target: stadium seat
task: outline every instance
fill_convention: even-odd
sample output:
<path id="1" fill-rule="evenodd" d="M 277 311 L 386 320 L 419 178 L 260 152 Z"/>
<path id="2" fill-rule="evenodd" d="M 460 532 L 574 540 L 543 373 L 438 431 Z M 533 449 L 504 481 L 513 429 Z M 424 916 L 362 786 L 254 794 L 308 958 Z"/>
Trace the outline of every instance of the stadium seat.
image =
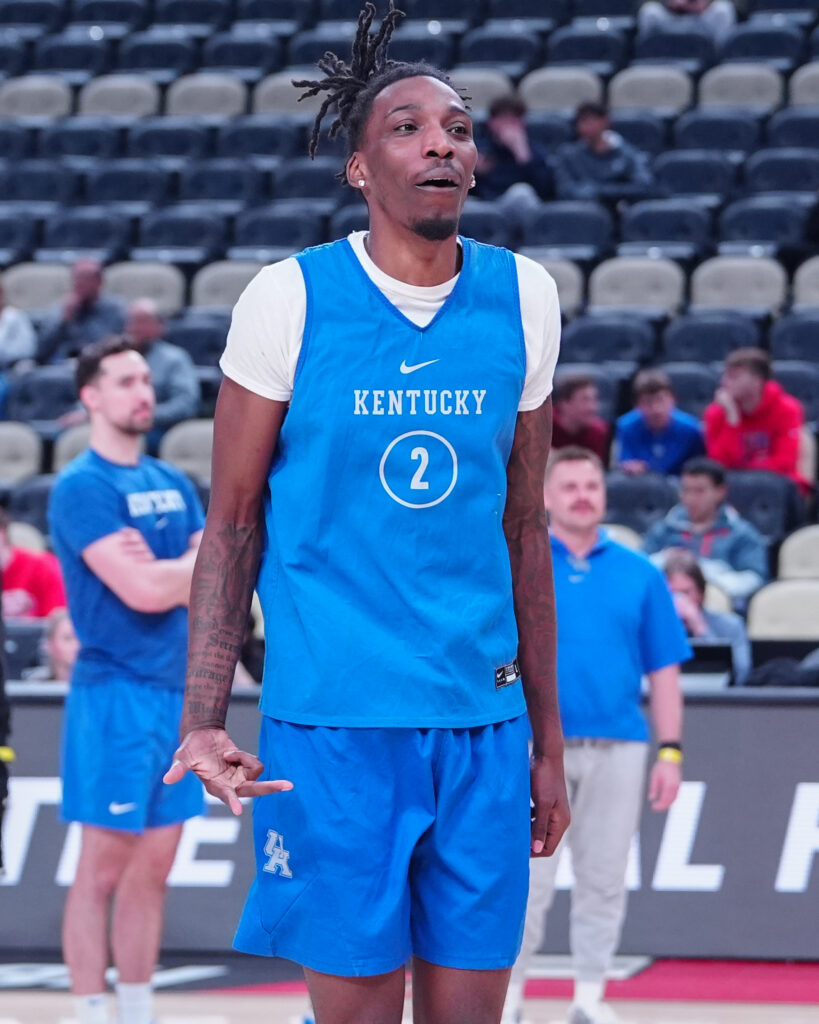
<path id="1" fill-rule="evenodd" d="M 10 305 L 35 313 L 47 310 L 63 300 L 70 287 L 70 269 L 63 265 L 52 265 L 24 262 L 15 265 L 4 271 L 2 279 L 6 302 Z"/>
<path id="2" fill-rule="evenodd" d="M 784 360 L 776 359 L 772 365 L 773 378 L 781 384 L 786 391 L 802 404 L 805 421 L 810 424 L 815 424 L 819 419 L 819 367 L 815 361 L 801 360 Z"/>
<path id="3" fill-rule="evenodd" d="M 235 29 L 229 32 L 216 33 L 207 40 L 204 46 L 202 63 L 203 69 L 230 75 L 250 84 L 255 84 L 265 75 L 281 70 L 284 60 L 284 41 L 263 26 L 253 26 L 241 30 Z"/>
<path id="4" fill-rule="evenodd" d="M 542 265 L 553 278 L 557 287 L 560 308 L 562 315 L 566 318 L 574 317 L 583 308 L 585 285 L 584 276 L 580 268 L 570 260 L 542 256 L 538 248 L 526 248 L 521 250 L 522 254 Z"/>
<path id="5" fill-rule="evenodd" d="M 643 544 L 642 538 L 638 532 L 630 527 L 615 523 L 604 523 L 601 528 L 614 541 L 634 551 L 641 551 Z"/>
<path id="6" fill-rule="evenodd" d="M 312 120 L 323 101 L 323 94 L 299 100 L 305 90 L 293 86 L 294 75 L 292 71 L 285 71 L 266 76 L 254 89 L 251 102 L 253 114 L 273 115 L 277 117 L 294 116 Z M 316 76 L 311 71 L 305 70 L 305 79 L 312 79 Z"/>
<path id="7" fill-rule="evenodd" d="M 11 118 L 23 120 L 42 120 L 63 117 L 71 113 L 72 99 L 71 90 L 67 82 L 53 76 L 29 74 L 0 83 L 0 118 Z"/>
<path id="8" fill-rule="evenodd" d="M 778 554 L 778 579 L 810 579 L 819 580 L 819 525 L 813 524 L 799 529 L 792 533 L 783 541 Z"/>
<path id="9" fill-rule="evenodd" d="M 789 148 L 783 149 L 760 150 L 749 157 L 745 167 L 745 178 L 748 188 L 754 192 L 773 192 L 777 191 L 800 192 L 813 199 L 819 188 L 819 152 L 814 148 Z"/>
<path id="10" fill-rule="evenodd" d="M 684 24 L 672 27 L 636 38 L 632 66 L 643 64 L 657 64 L 677 67 L 690 75 L 697 76 L 716 62 L 716 46 L 711 37 L 701 31 L 693 30 Z"/>
<path id="11" fill-rule="evenodd" d="M 662 117 L 678 115 L 692 103 L 693 85 L 690 77 L 679 68 L 648 65 L 630 66 L 617 73 L 608 84 L 608 101 L 611 111 L 630 110 L 651 111 Z"/>
<path id="12" fill-rule="evenodd" d="M 611 119 L 611 126 L 612 130 L 627 140 L 630 144 L 643 151 L 652 154 L 657 154 L 663 151 L 666 145 L 666 129 L 663 119 L 649 112 L 631 111 L 618 111 Z"/>
<path id="13" fill-rule="evenodd" d="M 791 147 L 807 149 L 815 145 L 819 134 L 819 109 L 786 107 L 772 115 L 766 125 L 766 144 L 771 147 Z"/>
<path id="14" fill-rule="evenodd" d="M 760 341 L 758 327 L 754 320 L 737 313 L 715 311 L 696 314 L 686 314 L 674 318 L 664 330 L 662 340 L 663 358 L 670 362 L 683 362 L 706 363 L 720 361 L 731 351 L 737 348 L 757 346 Z"/>
<path id="15" fill-rule="evenodd" d="M 538 247 L 542 254 L 551 258 L 568 259 L 587 264 L 602 258 L 609 250 L 612 242 L 613 226 L 611 215 L 606 208 L 597 203 L 584 201 L 564 201 L 543 204 L 540 210 L 533 215 L 524 228 L 524 245 Z"/>
<path id="16" fill-rule="evenodd" d="M 718 373 L 713 367 L 690 362 L 665 362 L 662 368 L 670 378 L 678 407 L 701 420 L 705 408 L 713 401 L 719 378 Z"/>
<path id="17" fill-rule="evenodd" d="M 256 276 L 263 264 L 253 261 L 246 262 L 229 260 L 215 262 L 204 267 L 195 274 L 191 288 L 191 306 L 195 308 L 231 309 L 235 304 L 249 282 Z"/>
<path id="18" fill-rule="evenodd" d="M 67 428 L 60 433 L 55 440 L 53 448 L 52 465 L 52 472 L 57 473 L 72 460 L 88 448 L 90 437 L 90 424 L 84 423 Z"/>
<path id="19" fill-rule="evenodd" d="M 36 429 L 39 421 L 53 421 L 76 405 L 77 397 L 72 366 L 60 364 L 39 367 L 10 377 L 7 401 L 7 414 L 9 419 L 29 423 Z"/>
<path id="20" fill-rule="evenodd" d="M 44 225 L 42 244 L 33 252 L 36 261 L 73 263 L 77 258 L 92 258 L 106 263 L 118 258 L 125 252 L 130 241 L 130 224 L 123 215 L 103 206 L 85 206 L 57 211 L 47 219 Z"/>
<path id="21" fill-rule="evenodd" d="M 715 256 L 696 267 L 691 276 L 691 303 L 693 307 L 753 310 L 775 314 L 783 307 L 787 294 L 787 275 L 781 264 L 770 258 L 745 256 Z"/>
<path id="22" fill-rule="evenodd" d="M 650 359 L 653 353 L 655 342 L 654 330 L 649 323 L 626 315 L 609 314 L 578 317 L 563 328 L 561 343 L 561 357 L 572 362 L 587 362 L 596 363 L 621 360 L 643 363 Z"/>
<path id="23" fill-rule="evenodd" d="M 781 74 L 766 64 L 740 63 L 721 64 L 706 71 L 700 80 L 698 93 L 700 107 L 739 108 L 751 112 L 768 113 L 779 107 L 783 103 L 784 87 Z"/>
<path id="24" fill-rule="evenodd" d="M 0 29 L 0 75 L 1 79 L 23 75 L 29 68 L 28 54 L 25 40 L 17 33 L 10 29 Z"/>
<path id="25" fill-rule="evenodd" d="M 527 132 L 530 140 L 550 153 L 563 143 L 570 141 L 573 136 L 573 130 L 570 118 L 563 113 L 541 112 L 536 112 L 526 115 Z M 480 126 L 476 126 L 477 135 Z"/>
<path id="26" fill-rule="evenodd" d="M 154 161 L 162 168 L 175 170 L 185 165 L 189 160 L 205 157 L 208 145 L 207 129 L 202 125 L 188 118 L 159 117 L 142 119 L 129 129 L 127 140 L 127 152 L 129 156 Z"/>
<path id="27" fill-rule="evenodd" d="M 125 159 L 107 162 L 102 162 L 88 170 L 85 175 L 85 193 L 97 203 L 110 204 L 115 211 L 130 217 L 140 217 L 152 208 L 167 201 L 171 194 L 172 176 L 171 171 L 146 159 Z"/>
<path id="28" fill-rule="evenodd" d="M 816 21 L 817 15 L 815 0 L 771 0 L 748 0 L 745 8 L 752 20 L 784 22 L 808 27 Z"/>
<path id="29" fill-rule="evenodd" d="M 711 218 L 707 211 L 691 204 L 687 199 L 649 200 L 635 203 L 622 213 L 620 222 L 622 242 L 616 247 L 619 256 L 645 255 L 650 254 L 685 262 L 700 258 L 711 248 Z"/>
<path id="30" fill-rule="evenodd" d="M 4 161 L 15 162 L 26 158 L 31 155 L 32 143 L 32 133 L 29 128 L 19 124 L 8 122 L 0 122 L 0 152 Z"/>
<path id="31" fill-rule="evenodd" d="M 306 201 L 301 203 L 289 201 L 275 204 L 268 207 L 246 211 L 237 217 L 234 232 L 233 243 L 227 253 L 228 259 L 251 261 L 262 263 L 274 262 L 312 245 L 320 244 L 324 239 L 324 221 L 326 214 L 322 206 Z"/>
<path id="32" fill-rule="evenodd" d="M 0 265 L 6 266 L 29 258 L 34 248 L 37 230 L 37 223 L 35 218 L 22 210 L 3 210 L 0 205 Z M 0 170 L 0 191 L 2 188 L 4 175 Z"/>
<path id="33" fill-rule="evenodd" d="M 317 61 L 329 50 L 344 60 L 349 60 L 356 27 L 355 21 L 333 21 L 324 24 L 320 23 L 314 28 L 298 32 L 288 41 L 287 66 L 313 69 Z M 321 77 L 312 71 L 304 76 L 310 78 Z"/>
<path id="34" fill-rule="evenodd" d="M 224 118 L 237 116 L 244 113 L 247 105 L 247 90 L 245 84 L 234 75 L 211 72 L 199 72 L 180 77 L 169 86 L 166 96 L 166 114 L 170 116 Z"/>
<path id="35" fill-rule="evenodd" d="M 274 119 L 266 115 L 250 115 L 242 117 L 233 118 L 218 127 L 216 139 L 216 156 L 248 160 L 260 167 L 270 170 L 278 164 L 280 158 L 303 155 L 302 134 L 298 125 L 290 121 Z"/>
<path id="36" fill-rule="evenodd" d="M 10 166 L 4 180 L 3 194 L 0 198 L 0 209 L 7 208 L 19 209 L 36 217 L 46 217 L 52 214 L 59 205 L 71 202 L 77 196 L 79 179 L 78 173 L 67 166 L 48 160 L 25 160 Z"/>
<path id="37" fill-rule="evenodd" d="M 582 102 L 600 102 L 603 97 L 603 85 L 600 77 L 588 69 L 581 67 L 547 67 L 531 72 L 520 83 L 519 90 L 531 116 L 540 111 L 562 111 L 572 117 L 576 109 Z"/>
<path id="38" fill-rule="evenodd" d="M 819 106 L 819 61 L 813 61 L 812 63 L 806 64 L 796 70 L 791 77 L 789 83 L 789 94 L 790 104 L 795 107 L 803 107 L 807 106 L 814 107 Z"/>
<path id="39" fill-rule="evenodd" d="M 128 303 L 144 298 L 150 299 L 156 303 L 160 315 L 165 316 L 175 315 L 181 311 L 185 304 L 185 293 L 186 283 L 184 275 L 178 267 L 167 263 L 132 262 L 127 261 L 110 265 L 104 269 L 104 284 L 107 291 Z"/>
<path id="40" fill-rule="evenodd" d="M 165 334 L 166 340 L 185 349 L 197 365 L 203 367 L 215 367 L 225 347 L 225 341 L 230 324 L 230 314 L 201 309 L 197 310 L 189 309 L 180 317 L 167 323 Z"/>
<path id="41" fill-rule="evenodd" d="M 27 40 L 35 40 L 47 33 L 57 32 L 65 22 L 67 3 L 62 0 L 4 0 L 0 5 L 0 27 L 13 29 L 18 35 Z"/>
<path id="42" fill-rule="evenodd" d="M 273 174 L 274 195 L 276 199 L 311 199 L 325 202 L 327 214 L 344 198 L 339 181 L 336 177 L 340 169 L 338 161 L 332 157 L 317 157 L 314 161 L 308 157 L 298 157 L 290 160 L 276 168 Z"/>
<path id="43" fill-rule="evenodd" d="M 479 7 L 471 0 L 448 0 L 443 10 L 438 0 L 403 0 L 403 8 L 411 22 L 416 21 L 428 22 L 432 20 L 439 20 L 443 30 L 461 35 L 478 20 L 481 12 Z M 341 0 L 345 11 L 350 9 L 346 0 Z"/>
<path id="44" fill-rule="evenodd" d="M 797 268 L 793 280 L 793 309 L 798 310 L 805 307 L 815 309 L 819 308 L 819 255 L 806 261 Z"/>
<path id="45" fill-rule="evenodd" d="M 769 21 L 762 22 L 751 21 L 735 26 L 720 48 L 720 61 L 725 62 L 756 62 L 765 64 L 780 72 L 788 74 L 804 59 L 805 47 L 805 39 L 803 33 L 797 26 Z"/>
<path id="46" fill-rule="evenodd" d="M 120 45 L 117 63 L 118 71 L 144 75 L 160 85 L 167 85 L 178 77 L 193 71 L 196 63 L 196 48 L 193 39 L 171 35 L 165 30 L 159 29 L 133 33 L 124 39 Z"/>
<path id="47" fill-rule="evenodd" d="M 695 109 L 682 115 L 673 126 L 674 143 L 677 148 L 707 151 L 734 152 L 746 153 L 757 148 L 761 140 L 761 128 L 759 118 L 746 111 L 734 110 L 728 111 Z"/>
<path id="48" fill-rule="evenodd" d="M 748 609 L 748 635 L 751 640 L 819 640 L 819 581 L 790 579 L 771 582 L 753 594 Z"/>
<path id="49" fill-rule="evenodd" d="M 70 162 L 74 166 L 80 168 L 95 164 L 99 160 L 107 160 L 119 156 L 121 131 L 119 125 L 111 120 L 97 117 L 72 117 L 44 128 L 39 134 L 38 155 L 47 159 Z M 90 196 L 96 202 L 96 197 Z"/>
<path id="50" fill-rule="evenodd" d="M 154 25 L 159 31 L 163 28 L 184 34 L 195 39 L 206 38 L 216 30 L 223 28 L 229 21 L 231 12 L 231 0 L 154 0 Z"/>
<path id="51" fill-rule="evenodd" d="M 47 514 L 49 495 L 54 482 L 54 476 L 50 474 L 40 474 L 17 484 L 9 496 L 8 509 L 10 518 L 32 524 L 45 536 L 49 534 L 48 518 Z"/>
<path id="52" fill-rule="evenodd" d="M 685 285 L 685 274 L 678 264 L 668 259 L 640 256 L 629 256 L 606 260 L 595 267 L 589 278 L 588 289 L 588 304 L 590 309 L 628 309 L 650 317 L 671 314 L 680 308 L 683 301 Z"/>
<path id="53" fill-rule="evenodd" d="M 9 488 L 26 478 L 36 474 L 40 471 L 43 449 L 42 439 L 31 427 L 24 423 L 11 421 L 0 421 L 0 490 L 8 492 Z"/>
<path id="54" fill-rule="evenodd" d="M 315 5 L 312 0 L 301 0 L 297 4 L 291 0 L 236 0 L 234 26 L 242 28 L 261 25 L 274 31 L 282 36 L 289 37 L 313 20 Z"/>
<path id="55" fill-rule="evenodd" d="M 217 214 L 186 205 L 164 207 L 150 212 L 140 221 L 137 246 L 130 251 L 131 260 L 154 262 L 171 262 L 192 267 L 201 265 L 221 257 L 226 242 L 227 230 L 225 219 Z"/>
<path id="56" fill-rule="evenodd" d="M 194 201 L 207 204 L 208 208 L 219 214 L 234 216 L 244 208 L 257 204 L 265 198 L 263 175 L 260 169 L 251 163 L 238 159 L 223 158 L 212 160 L 186 163 L 179 171 L 178 198 L 184 202 Z"/>
<path id="57" fill-rule="evenodd" d="M 459 224 L 459 233 L 487 244 L 509 248 L 515 241 L 516 232 L 506 216 L 494 203 L 473 199 L 468 199 L 463 209 Z"/>
<path id="58" fill-rule="evenodd" d="M 803 524 L 804 516 L 804 505 L 796 483 L 782 475 L 764 471 L 732 471 L 727 474 L 728 501 L 741 515 L 755 526 L 769 544 L 776 545 L 788 534 Z"/>
<path id="59" fill-rule="evenodd" d="M 677 151 L 671 150 L 660 154 L 654 161 L 653 168 L 656 183 L 663 192 L 708 208 L 720 206 L 736 189 L 736 165 L 726 154 L 714 151 L 692 149 Z"/>
<path id="60" fill-rule="evenodd" d="M 356 203 L 345 205 L 331 215 L 329 223 L 328 238 L 334 240 L 346 237 L 353 231 L 368 230 L 369 217 L 366 205 Z"/>
<path id="61" fill-rule="evenodd" d="M 439 31 L 433 34 L 428 23 L 413 24 L 399 23 L 398 29 L 391 39 L 390 46 L 390 59 L 411 63 L 424 60 L 437 67 L 446 68 L 451 67 L 455 62 L 455 38 L 451 33 Z M 434 24 L 434 28 L 440 27 Z"/>
<path id="62" fill-rule="evenodd" d="M 211 474 L 211 459 L 213 443 L 213 421 L 209 419 L 195 419 L 180 422 L 171 427 L 160 440 L 159 455 L 161 459 L 173 465 L 195 479 L 209 482 Z"/>
<path id="63" fill-rule="evenodd" d="M 771 355 L 776 360 L 802 360 L 815 361 L 819 360 L 819 308 L 799 313 L 791 313 L 777 320 L 771 328 L 769 339 Z"/>
<path id="64" fill-rule="evenodd" d="M 9 620 L 5 628 L 5 642 L 3 647 L 7 676 L 8 680 L 21 680 L 27 671 L 38 666 L 41 660 L 41 650 L 45 632 L 45 622 L 41 620 L 18 620 Z"/>
<path id="65" fill-rule="evenodd" d="M 487 18 L 484 24 L 488 28 L 502 27 L 508 24 L 510 19 L 520 24 L 523 30 L 545 37 L 558 25 L 568 21 L 570 8 L 569 0 L 550 0 L 548 8 L 544 5 L 539 7 L 533 6 L 531 0 L 488 0 L 486 11 Z"/>
<path id="66" fill-rule="evenodd" d="M 12 546 L 24 548 L 28 550 L 41 552 L 47 550 L 46 540 L 41 531 L 31 524 L 20 522 L 14 522 L 9 525 L 8 535 Z"/>
<path id="67" fill-rule="evenodd" d="M 572 9 L 574 23 L 585 25 L 595 25 L 601 21 L 622 30 L 630 30 L 634 28 L 636 11 L 640 0 L 573 0 Z"/>
<path id="68" fill-rule="evenodd" d="M 541 53 L 541 44 L 538 36 L 510 21 L 507 28 L 489 28 L 483 27 L 471 30 L 460 41 L 459 67 L 475 66 L 499 69 L 516 81 L 537 64 Z M 429 55 L 425 59 L 430 60 Z"/>
<path id="69" fill-rule="evenodd" d="M 719 220 L 719 230 L 720 240 L 718 249 L 721 254 L 748 254 L 776 256 L 784 246 L 799 244 L 807 211 L 794 202 L 792 198 L 777 196 L 756 196 L 736 201 L 721 212 Z"/>
<path id="70" fill-rule="evenodd" d="M 509 77 L 500 70 L 495 69 L 467 66 L 463 67 L 457 66 L 449 72 L 449 77 L 456 90 L 469 97 L 470 108 L 473 116 L 479 116 L 486 111 L 494 99 L 510 92 L 513 86 Z"/>
<path id="71" fill-rule="evenodd" d="M 159 112 L 160 92 L 157 83 L 138 74 L 112 74 L 99 77 L 91 81 L 80 90 L 78 110 L 80 114 L 94 116 L 106 116 L 131 119 L 151 116 Z"/>
<path id="72" fill-rule="evenodd" d="M 627 57 L 627 40 L 620 30 L 597 25 L 589 26 L 574 23 L 557 29 L 547 39 L 547 62 L 552 67 L 563 65 L 582 66 L 604 78 L 609 78 L 625 64 Z"/>
<path id="73" fill-rule="evenodd" d="M 113 40 L 120 39 L 132 32 L 144 28 L 148 6 L 141 0 L 74 0 L 72 7 L 72 27 L 98 28 L 102 29 L 104 37 Z"/>
<path id="74" fill-rule="evenodd" d="M 97 38 L 93 30 L 79 29 L 70 29 L 64 33 L 39 39 L 34 45 L 33 69 L 35 73 L 42 74 L 46 73 L 55 74 L 70 85 L 75 86 L 83 85 L 93 77 L 108 70 L 111 59 L 111 44 L 104 38 Z"/>
<path id="75" fill-rule="evenodd" d="M 618 471 L 614 471 L 606 473 L 607 510 L 607 519 L 620 525 L 629 527 L 642 536 L 655 522 L 659 521 L 678 500 L 677 489 L 670 479 L 659 474 L 649 473 L 638 476 L 629 476 Z"/>

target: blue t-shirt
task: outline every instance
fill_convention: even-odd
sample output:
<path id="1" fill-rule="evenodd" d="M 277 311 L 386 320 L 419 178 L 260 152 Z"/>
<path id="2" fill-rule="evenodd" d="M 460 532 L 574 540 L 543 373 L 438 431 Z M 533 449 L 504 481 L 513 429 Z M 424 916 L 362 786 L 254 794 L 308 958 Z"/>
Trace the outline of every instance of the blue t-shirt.
<path id="1" fill-rule="evenodd" d="M 115 675 L 119 678 L 171 689 L 184 689 L 187 648 L 187 608 L 180 606 L 161 613 L 141 613 L 130 608 L 87 567 L 81 553 L 96 541 L 128 526 L 138 529 L 158 559 L 178 558 L 188 549 L 191 535 L 203 528 L 204 516 L 195 488 L 180 470 L 144 455 L 136 466 L 125 466 L 108 461 L 90 449 L 67 465 L 57 478 L 50 497 L 49 518 L 51 536 L 63 570 L 70 611 L 81 647 L 72 676 L 72 686 L 103 682 Z"/>
<path id="2" fill-rule="evenodd" d="M 647 463 L 650 471 L 665 474 L 678 475 L 687 460 L 704 454 L 705 448 L 701 424 L 696 418 L 678 409 L 673 410 L 670 421 L 665 430 L 657 433 L 650 431 L 641 412 L 635 409 L 618 418 L 616 426 L 616 441 L 621 462 L 637 460 Z"/>
<path id="3" fill-rule="evenodd" d="M 641 707 L 641 681 L 644 674 L 691 658 L 691 651 L 662 573 L 643 555 L 618 544 L 602 532 L 596 545 L 585 559 L 577 559 L 557 538 L 551 537 L 558 625 L 558 690 L 563 729 L 567 738 L 598 738 L 632 741 L 647 741 L 648 729 Z"/>

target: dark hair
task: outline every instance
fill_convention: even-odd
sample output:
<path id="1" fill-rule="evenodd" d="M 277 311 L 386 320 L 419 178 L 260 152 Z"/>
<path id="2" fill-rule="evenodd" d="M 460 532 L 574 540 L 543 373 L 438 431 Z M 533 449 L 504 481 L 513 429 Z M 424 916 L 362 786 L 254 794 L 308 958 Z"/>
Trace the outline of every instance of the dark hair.
<path id="1" fill-rule="evenodd" d="M 666 391 L 673 394 L 671 381 L 667 373 L 660 369 L 650 368 L 638 372 L 633 382 L 632 388 L 635 401 L 645 396 L 657 394 Z"/>
<path id="2" fill-rule="evenodd" d="M 129 338 L 118 335 L 114 335 L 85 346 L 80 352 L 75 372 L 75 384 L 78 393 L 99 375 L 101 362 L 107 357 L 130 351 L 138 351 L 136 344 Z"/>
<path id="3" fill-rule="evenodd" d="M 744 368 L 766 381 L 771 378 L 771 367 L 769 354 L 762 349 L 757 347 L 738 348 L 727 355 L 725 361 L 725 368 Z"/>
<path id="4" fill-rule="evenodd" d="M 605 469 L 598 455 L 589 449 L 576 445 L 569 445 L 553 451 L 550 456 L 546 472 L 547 478 L 555 466 L 564 462 L 576 462 L 585 461 L 590 463 L 603 473 L 605 473 Z"/>
<path id="5" fill-rule="evenodd" d="M 505 114 L 509 114 L 521 118 L 525 117 L 527 110 L 526 104 L 517 92 L 510 92 L 501 95 L 492 100 L 488 108 L 488 117 L 493 117 Z"/>
<path id="6" fill-rule="evenodd" d="M 702 596 L 706 593 L 706 580 L 702 570 L 699 565 L 695 556 L 689 551 L 682 549 L 673 549 L 667 555 L 664 567 L 665 578 L 669 578 L 675 574 L 681 574 L 687 576 L 695 585 Z"/>
<path id="7" fill-rule="evenodd" d="M 609 112 L 606 106 L 601 103 L 592 101 L 585 101 L 577 106 L 574 116 L 574 122 L 575 124 L 582 118 L 586 116 L 603 117 L 609 117 Z"/>
<path id="8" fill-rule="evenodd" d="M 315 157 L 319 142 L 321 123 L 332 106 L 337 104 L 337 115 L 328 132 L 329 139 L 343 131 L 347 142 L 347 158 L 344 169 L 337 175 L 342 182 L 347 184 L 346 163 L 359 147 L 374 99 L 385 88 L 402 79 L 419 76 L 432 77 L 451 87 L 463 100 L 467 99 L 454 86 L 445 72 L 423 61 L 408 63 L 389 60 L 387 56 L 390 39 L 398 21 L 405 14 L 394 7 L 393 0 L 376 34 L 370 32 L 377 8 L 368 0 L 359 14 L 357 31 L 352 47 L 352 56 L 350 65 L 329 50 L 316 64 L 326 77 L 318 80 L 294 80 L 293 85 L 306 90 L 299 100 L 327 92 L 315 119 L 308 147 L 310 158 Z"/>
<path id="9" fill-rule="evenodd" d="M 553 404 L 571 400 L 577 391 L 590 386 L 597 387 L 595 378 L 588 374 L 579 372 L 563 374 L 555 381 L 553 391 Z"/>
<path id="10" fill-rule="evenodd" d="M 724 467 L 716 460 L 706 457 L 696 457 L 690 459 L 685 462 L 682 468 L 681 476 L 708 476 L 715 487 L 724 487 L 726 484 L 726 476 Z"/>

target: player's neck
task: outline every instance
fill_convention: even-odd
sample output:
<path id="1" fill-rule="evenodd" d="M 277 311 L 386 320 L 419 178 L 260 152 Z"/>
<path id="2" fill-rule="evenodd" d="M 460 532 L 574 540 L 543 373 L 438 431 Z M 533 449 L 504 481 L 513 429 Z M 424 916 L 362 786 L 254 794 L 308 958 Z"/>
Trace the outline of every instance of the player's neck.
<path id="1" fill-rule="evenodd" d="M 456 234 L 442 241 L 430 241 L 419 236 L 409 229 L 391 222 L 378 222 L 371 224 L 365 240 L 365 246 L 372 261 L 383 273 L 396 280 L 418 287 L 429 287 L 441 284 L 452 279 L 459 272 L 461 257 Z"/>
<path id="2" fill-rule="evenodd" d="M 90 446 L 98 455 L 111 462 L 125 466 L 135 466 L 139 461 L 141 450 L 142 439 L 141 435 L 127 434 L 101 419 L 92 419 L 90 438 Z"/>
<path id="3" fill-rule="evenodd" d="M 580 558 L 586 557 L 597 544 L 599 536 L 599 526 L 595 525 L 582 529 L 566 529 L 555 523 L 551 523 L 549 528 L 550 534 L 562 543 L 573 556 Z"/>

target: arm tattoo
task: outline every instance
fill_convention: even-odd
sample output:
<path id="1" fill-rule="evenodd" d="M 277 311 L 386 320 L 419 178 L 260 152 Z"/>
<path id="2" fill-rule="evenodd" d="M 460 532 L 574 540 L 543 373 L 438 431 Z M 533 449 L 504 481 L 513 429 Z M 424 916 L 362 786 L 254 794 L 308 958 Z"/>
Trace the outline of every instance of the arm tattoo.
<path id="1" fill-rule="evenodd" d="M 560 723 L 557 702 L 556 666 L 556 618 L 550 547 L 543 493 L 545 471 L 551 440 L 552 410 L 548 399 L 539 409 L 519 414 L 511 453 L 507 469 L 507 499 L 503 522 L 510 558 L 515 612 L 519 635 L 519 655 L 525 696 L 531 722 L 536 753 L 551 753 L 556 741 L 560 739 Z"/>
<path id="2" fill-rule="evenodd" d="M 181 730 L 183 735 L 193 728 L 224 727 L 235 669 L 243 644 L 261 551 L 262 533 L 260 523 L 241 525 L 222 521 L 205 530 L 192 581 L 189 626 L 189 648 L 185 708 Z"/>

